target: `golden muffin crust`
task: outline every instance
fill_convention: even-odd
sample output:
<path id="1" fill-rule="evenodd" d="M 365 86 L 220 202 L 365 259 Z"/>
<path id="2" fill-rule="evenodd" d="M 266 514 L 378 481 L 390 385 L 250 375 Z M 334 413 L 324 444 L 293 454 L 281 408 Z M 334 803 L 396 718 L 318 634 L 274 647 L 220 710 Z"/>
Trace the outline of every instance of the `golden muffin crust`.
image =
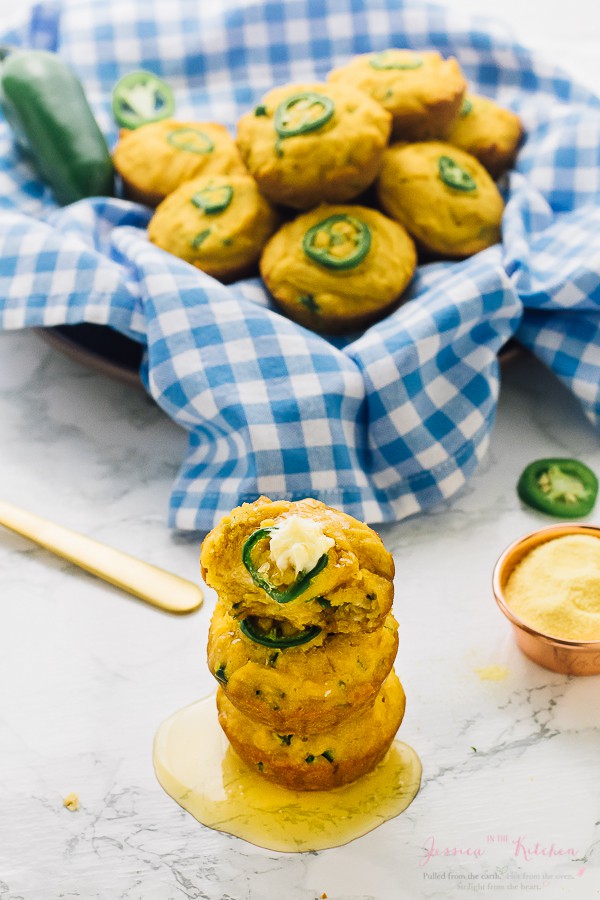
<path id="1" fill-rule="evenodd" d="M 310 83 L 280 86 L 268 92 L 254 110 L 242 116 L 238 123 L 237 141 L 244 162 L 266 196 L 273 201 L 301 209 L 307 209 L 321 202 L 343 202 L 357 196 L 373 182 L 379 173 L 383 151 L 388 142 L 391 124 L 391 115 L 365 93 L 345 84 Z"/>
<path id="2" fill-rule="evenodd" d="M 351 85 L 367 93 L 386 108 L 393 115 L 393 136 L 395 140 L 419 141 L 443 137 L 458 114 L 467 85 L 459 65 L 455 58 L 444 59 L 435 51 L 417 52 L 405 49 L 392 48 L 382 52 L 359 55 L 350 60 L 347 64 L 330 72 L 327 80 L 334 84 Z"/>
<path id="3" fill-rule="evenodd" d="M 328 790 L 354 780 L 372 770 L 387 752 L 401 723 L 405 709 L 405 694 L 397 675 L 392 670 L 372 704 L 356 716 L 330 729 L 314 734 L 301 734 L 295 731 L 293 721 L 283 733 L 258 724 L 235 708 L 220 687 L 217 693 L 219 721 L 233 748 L 239 756 L 270 780 L 293 790 Z"/>
<path id="4" fill-rule="evenodd" d="M 458 258 L 469 256 L 500 241 L 504 202 L 490 175 L 474 157 L 462 150 L 447 143 L 434 141 L 411 144 L 397 144 L 387 149 L 377 190 L 380 203 L 389 215 L 404 225 L 423 248 L 432 254 Z"/>
<path id="5" fill-rule="evenodd" d="M 312 640 L 299 646 L 269 647 L 254 641 L 241 629 L 239 620 L 231 616 L 223 603 L 218 602 L 212 618 L 208 641 L 208 667 L 234 706 L 246 715 L 276 730 L 284 729 L 292 721 L 294 730 L 306 733 L 323 731 L 358 713 L 372 700 L 392 668 L 398 645 L 397 622 L 389 613 L 381 628 L 364 634 L 328 634 L 323 631 Z"/>
<path id="6" fill-rule="evenodd" d="M 397 303 L 414 274 L 417 256 L 414 244 L 404 227 L 375 210 L 361 206 L 323 205 L 288 222 L 272 237 L 265 247 L 260 262 L 261 274 L 270 292 L 290 318 L 315 331 L 326 333 L 344 333 L 365 326 L 391 310 Z"/>
<path id="7" fill-rule="evenodd" d="M 153 243 L 213 276 L 222 280 L 232 280 L 248 273 L 257 263 L 263 247 L 277 226 L 279 220 L 276 211 L 260 193 L 255 181 L 247 174 L 206 175 L 187 181 L 166 197 L 158 207 L 148 226 L 148 236 Z"/>
<path id="8" fill-rule="evenodd" d="M 250 616 L 286 620 L 291 628 L 298 630 L 317 627 L 328 633 L 362 633 L 380 628 L 392 606 L 394 562 L 376 532 L 363 523 L 314 499 L 295 501 L 272 501 L 264 496 L 252 503 L 245 503 L 233 510 L 205 538 L 201 550 L 202 577 L 217 593 L 221 601 L 240 619 Z M 317 524 L 331 545 L 320 561 L 321 568 L 315 574 L 299 575 L 290 567 L 280 572 L 270 559 L 270 539 L 290 516 L 297 516 Z M 244 563 L 244 551 L 253 569 L 268 585 L 283 593 L 301 582 L 302 590 L 290 601 L 278 601 L 258 583 Z M 275 529 L 265 535 L 256 534 L 266 528 Z"/>
<path id="9" fill-rule="evenodd" d="M 514 112 L 499 105 L 488 98 L 468 93 L 464 98 L 460 113 L 448 132 L 446 140 L 476 157 L 494 178 L 498 177 L 513 164 L 523 132 L 521 120 Z"/>
<path id="10" fill-rule="evenodd" d="M 151 206 L 155 206 L 182 183 L 201 174 L 214 174 L 247 173 L 233 139 L 225 127 L 219 123 L 180 122 L 171 118 L 144 125 L 132 131 L 122 131 L 113 153 L 113 162 L 122 179 L 128 197 Z"/>

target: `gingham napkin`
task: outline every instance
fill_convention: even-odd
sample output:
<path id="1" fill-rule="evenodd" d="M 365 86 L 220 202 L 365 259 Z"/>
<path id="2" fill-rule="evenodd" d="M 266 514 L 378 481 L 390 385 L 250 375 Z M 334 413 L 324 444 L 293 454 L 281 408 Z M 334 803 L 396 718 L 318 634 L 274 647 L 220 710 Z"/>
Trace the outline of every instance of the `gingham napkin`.
<path id="1" fill-rule="evenodd" d="M 421 267 L 400 310 L 353 339 L 327 340 L 291 322 L 275 311 L 258 278 L 227 287 L 149 244 L 145 232 L 149 210 L 118 199 L 91 199 L 59 210 L 15 147 L 8 127 L 0 120 L 0 324 L 4 329 L 82 322 L 105 323 L 147 345 L 142 378 L 157 403 L 190 434 L 189 449 L 171 496 L 170 525 L 205 530 L 234 505 L 263 493 L 275 498 L 313 496 L 372 523 L 395 520 L 431 506 L 458 491 L 487 450 L 499 390 L 497 352 L 514 333 L 566 382 L 595 423 L 599 418 L 600 342 L 598 319 L 600 293 L 600 101 L 512 41 L 505 30 L 484 20 L 460 19 L 450 10 L 392 0 L 231 0 L 208 3 L 186 0 L 70 0 L 36 7 L 28 21 L 0 41 L 57 50 L 76 71 L 110 144 L 117 139 L 110 111 L 110 89 L 119 77 L 137 67 L 153 70 L 173 85 L 179 117 L 221 121 L 234 130 L 236 119 L 274 84 L 318 79 L 356 53 L 402 45 L 456 55 L 473 87 L 520 112 L 528 134 L 515 171 L 504 185 L 507 197 L 503 243 L 460 263 L 436 263 Z"/>

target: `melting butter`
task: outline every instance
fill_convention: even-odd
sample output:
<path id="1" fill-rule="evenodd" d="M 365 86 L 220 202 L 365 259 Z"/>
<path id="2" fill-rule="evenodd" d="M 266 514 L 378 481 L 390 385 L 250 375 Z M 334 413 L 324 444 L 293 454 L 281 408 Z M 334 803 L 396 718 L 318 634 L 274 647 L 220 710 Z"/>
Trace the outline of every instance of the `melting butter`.
<path id="1" fill-rule="evenodd" d="M 214 694 L 177 712 L 160 725 L 155 738 L 153 760 L 158 781 L 167 793 L 201 823 L 216 830 L 234 835 L 258 846 L 274 851 L 299 852 L 325 849 L 343 845 L 403 812 L 419 791 L 422 767 L 416 752 L 406 744 L 395 741 L 382 762 L 371 772 L 351 784 L 330 791 L 298 792 L 274 785 L 245 764 L 231 748 L 218 723 Z"/>
<path id="2" fill-rule="evenodd" d="M 276 527 L 270 537 L 270 558 L 281 573 L 292 566 L 297 576 L 301 572 L 309 572 L 314 568 L 319 560 L 335 543 L 333 539 L 324 534 L 321 525 L 316 521 L 296 515 L 291 515 L 283 520 L 281 524 Z"/>

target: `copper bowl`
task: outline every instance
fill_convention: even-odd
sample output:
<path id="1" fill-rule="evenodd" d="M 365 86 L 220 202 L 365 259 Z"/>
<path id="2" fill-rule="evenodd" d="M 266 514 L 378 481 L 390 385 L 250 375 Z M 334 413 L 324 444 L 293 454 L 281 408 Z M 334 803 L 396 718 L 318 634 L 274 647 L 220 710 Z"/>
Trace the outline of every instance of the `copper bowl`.
<path id="1" fill-rule="evenodd" d="M 515 541 L 502 553 L 496 564 L 493 574 L 493 589 L 496 602 L 503 613 L 512 624 L 517 644 L 524 654 L 540 665 L 557 672 L 572 675 L 589 675 L 600 674 L 600 641 L 576 641 L 557 638 L 536 630 L 520 620 L 505 602 L 504 591 L 508 579 L 516 565 L 531 551 L 539 545 L 556 538 L 573 534 L 583 534 L 600 538 L 600 527 L 578 524 L 559 524 L 543 528 L 529 534 Z"/>

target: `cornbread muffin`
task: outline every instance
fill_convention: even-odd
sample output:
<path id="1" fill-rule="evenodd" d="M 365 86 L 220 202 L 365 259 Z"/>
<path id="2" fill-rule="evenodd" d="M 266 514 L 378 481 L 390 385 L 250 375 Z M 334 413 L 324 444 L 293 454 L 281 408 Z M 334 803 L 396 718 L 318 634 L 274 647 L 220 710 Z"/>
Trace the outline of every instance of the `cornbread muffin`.
<path id="1" fill-rule="evenodd" d="M 403 227 L 377 211 L 361 206 L 330 206 L 324 204 L 284 225 L 265 246 L 260 262 L 261 274 L 270 292 L 289 317 L 307 327 L 322 333 L 345 333 L 364 326 L 381 317 L 394 307 L 411 279 L 416 265 L 416 251 L 413 241 Z"/>
<path id="2" fill-rule="evenodd" d="M 443 142 L 425 142 L 412 144 L 397 144 L 387 149 L 377 189 L 379 201 L 388 214 L 402 224 L 425 250 L 436 255 L 459 258 L 469 256 L 500 241 L 504 204 L 501 196 L 491 177 L 478 160 L 463 150 Z"/>
<path id="3" fill-rule="evenodd" d="M 287 627 L 285 621 L 236 619 L 230 615 L 223 603 L 219 602 L 212 617 L 208 642 L 208 666 L 235 707 L 249 717 L 280 731 L 293 721 L 294 729 L 306 733 L 323 731 L 356 714 L 370 702 L 391 670 L 398 646 L 397 624 L 391 613 L 387 616 L 381 629 L 361 635 L 331 634 L 322 631 L 312 640 L 300 645 L 288 644 L 286 630 L 293 641 L 293 630 Z"/>
<path id="4" fill-rule="evenodd" d="M 513 164 L 523 131 L 521 120 L 514 112 L 501 106 L 487 98 L 471 94 L 466 94 L 459 115 L 449 130 L 446 140 L 451 144 L 464 150 L 476 157 L 494 178 L 498 177 Z"/>
<path id="5" fill-rule="evenodd" d="M 164 197 L 186 181 L 202 174 L 225 174 L 246 172 L 235 143 L 225 127 L 217 123 L 182 122 L 171 119 L 146 124 L 132 131 L 123 131 L 113 153 L 113 163 L 122 178 L 126 193 L 129 198 L 155 207 Z"/>
<path id="6" fill-rule="evenodd" d="M 264 245 L 277 226 L 278 215 L 270 204 L 260 193 L 254 180 L 247 174 L 206 175 L 187 181 L 165 198 L 158 207 L 148 226 L 148 236 L 153 243 L 217 278 L 227 281 L 244 276 L 256 265 Z"/>
<path id="7" fill-rule="evenodd" d="M 301 633 L 298 639 L 307 638 L 307 629 L 359 634 L 380 628 L 391 608 L 393 593 L 394 562 L 378 535 L 365 524 L 314 499 L 295 501 L 273 501 L 261 496 L 256 502 L 242 504 L 225 517 L 206 537 L 201 548 L 202 577 L 218 594 L 221 601 L 240 619 L 251 617 L 281 620 L 286 619 L 290 628 Z"/>
<path id="8" fill-rule="evenodd" d="M 293 790 L 328 790 L 354 780 L 374 768 L 387 752 L 401 723 L 405 709 L 405 694 L 397 675 L 392 670 L 373 703 L 356 716 L 318 734 L 303 734 L 290 725 L 286 733 L 280 733 L 258 724 L 235 708 L 220 687 L 217 693 L 217 704 L 220 724 L 235 751 L 249 764 L 255 767 L 268 779 Z"/>
<path id="9" fill-rule="evenodd" d="M 393 136 L 395 140 L 418 141 L 444 137 L 459 112 L 467 85 L 458 62 L 452 57 L 444 59 L 436 51 L 416 52 L 405 49 L 389 49 L 382 52 L 365 54 L 354 57 L 349 63 L 329 73 L 328 81 L 333 84 L 342 84 L 355 87 L 366 92 L 393 115 Z"/>
<path id="10" fill-rule="evenodd" d="M 379 172 L 383 151 L 388 142 L 391 124 L 391 115 L 363 92 L 345 84 L 327 84 L 314 83 L 281 86 L 271 90 L 253 110 L 241 117 L 238 123 L 237 141 L 243 160 L 264 194 L 274 202 L 300 209 L 307 209 L 321 202 L 342 202 L 357 196 L 374 181 Z"/>

